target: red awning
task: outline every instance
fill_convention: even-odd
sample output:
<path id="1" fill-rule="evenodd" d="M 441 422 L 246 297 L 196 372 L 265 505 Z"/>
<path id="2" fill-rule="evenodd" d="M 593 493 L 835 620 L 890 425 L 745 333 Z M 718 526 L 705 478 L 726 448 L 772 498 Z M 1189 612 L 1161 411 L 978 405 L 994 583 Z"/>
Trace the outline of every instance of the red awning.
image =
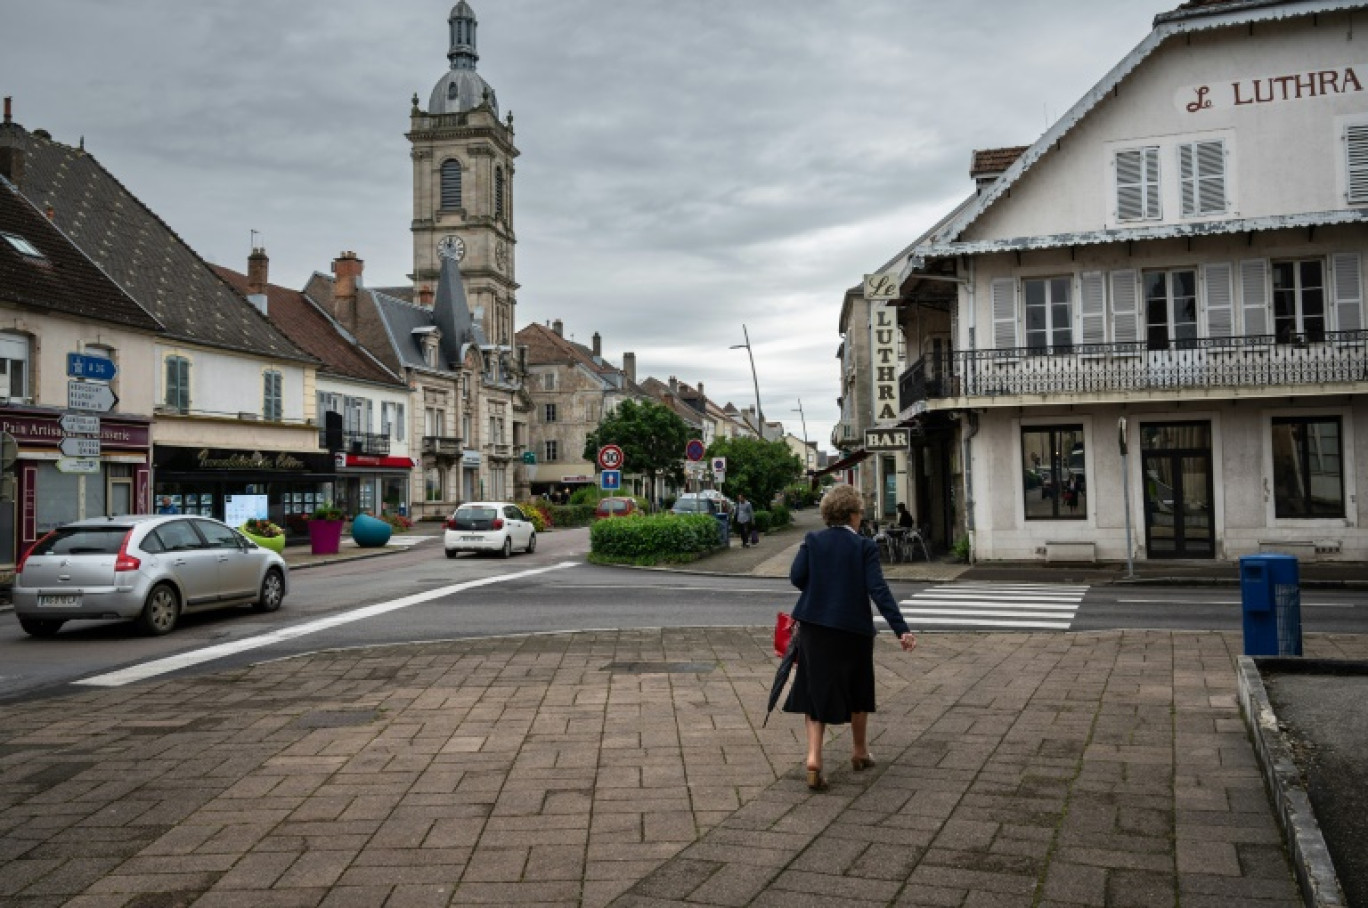
<path id="1" fill-rule="evenodd" d="M 412 459 L 408 457 L 346 454 L 346 467 L 364 467 L 398 469 L 412 469 L 415 465 Z"/>

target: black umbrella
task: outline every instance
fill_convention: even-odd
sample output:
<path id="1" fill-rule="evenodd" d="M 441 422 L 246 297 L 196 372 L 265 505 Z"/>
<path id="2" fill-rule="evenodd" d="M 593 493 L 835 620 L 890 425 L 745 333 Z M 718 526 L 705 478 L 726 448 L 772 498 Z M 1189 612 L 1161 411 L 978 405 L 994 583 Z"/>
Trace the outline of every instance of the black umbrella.
<path id="1" fill-rule="evenodd" d="M 799 628 L 796 624 L 792 630 L 787 648 L 776 670 L 775 678 L 772 683 L 767 705 L 767 712 L 761 727 L 766 726 L 770 714 L 774 709 L 797 661 Z"/>

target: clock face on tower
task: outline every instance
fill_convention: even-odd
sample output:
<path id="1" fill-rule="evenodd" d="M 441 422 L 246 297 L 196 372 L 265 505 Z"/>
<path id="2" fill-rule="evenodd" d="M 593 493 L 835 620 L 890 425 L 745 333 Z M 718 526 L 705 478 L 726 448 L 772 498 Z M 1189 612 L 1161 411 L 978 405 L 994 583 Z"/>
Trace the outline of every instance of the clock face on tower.
<path id="1" fill-rule="evenodd" d="M 437 244 L 437 251 L 440 256 L 446 258 L 453 258 L 458 262 L 463 259 L 465 251 L 465 246 L 463 241 L 458 237 L 453 235 L 449 235 L 442 238 Z"/>

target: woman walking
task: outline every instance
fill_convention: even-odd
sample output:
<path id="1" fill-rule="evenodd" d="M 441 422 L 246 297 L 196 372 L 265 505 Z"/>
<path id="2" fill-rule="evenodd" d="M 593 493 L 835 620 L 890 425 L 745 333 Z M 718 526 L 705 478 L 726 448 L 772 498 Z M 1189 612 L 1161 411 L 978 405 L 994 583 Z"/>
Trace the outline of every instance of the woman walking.
<path id="1" fill-rule="evenodd" d="M 850 723 L 852 733 L 851 767 L 858 772 L 875 765 L 867 745 L 867 714 L 876 711 L 873 650 L 876 631 L 869 605 L 871 598 L 907 652 L 915 647 L 915 637 L 909 630 L 881 571 L 877 544 L 858 533 L 863 507 L 859 492 L 844 483 L 829 489 L 819 507 L 827 530 L 807 533 L 791 567 L 790 580 L 802 591 L 791 616 L 799 622 L 797 673 L 783 710 L 806 715 L 807 749 L 806 767 L 808 788 L 819 791 L 827 789 L 822 753 L 826 725 Z"/>

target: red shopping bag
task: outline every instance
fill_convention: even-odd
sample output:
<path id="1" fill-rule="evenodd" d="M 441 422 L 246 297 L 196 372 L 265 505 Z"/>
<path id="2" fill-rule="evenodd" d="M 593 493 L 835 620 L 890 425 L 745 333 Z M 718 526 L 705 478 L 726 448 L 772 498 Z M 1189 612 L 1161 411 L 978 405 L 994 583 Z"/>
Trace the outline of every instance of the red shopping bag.
<path id="1" fill-rule="evenodd" d="M 776 656 L 782 658 L 788 650 L 793 630 L 797 622 L 788 614 L 780 612 L 777 616 L 774 634 L 774 647 Z"/>

